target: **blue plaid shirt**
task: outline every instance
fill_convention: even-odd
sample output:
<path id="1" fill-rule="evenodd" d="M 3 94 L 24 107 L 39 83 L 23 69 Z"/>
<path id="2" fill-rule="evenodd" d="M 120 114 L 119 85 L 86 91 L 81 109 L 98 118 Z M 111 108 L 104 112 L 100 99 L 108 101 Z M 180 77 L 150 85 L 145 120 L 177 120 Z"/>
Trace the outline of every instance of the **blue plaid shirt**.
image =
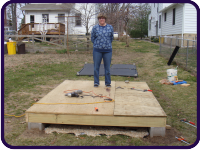
<path id="1" fill-rule="evenodd" d="M 112 50 L 113 33 L 113 27 L 111 25 L 107 24 L 105 25 L 107 26 L 101 26 L 98 24 L 94 26 L 91 33 L 91 40 L 93 44 L 93 47 L 95 51 L 104 52 L 111 52 Z"/>

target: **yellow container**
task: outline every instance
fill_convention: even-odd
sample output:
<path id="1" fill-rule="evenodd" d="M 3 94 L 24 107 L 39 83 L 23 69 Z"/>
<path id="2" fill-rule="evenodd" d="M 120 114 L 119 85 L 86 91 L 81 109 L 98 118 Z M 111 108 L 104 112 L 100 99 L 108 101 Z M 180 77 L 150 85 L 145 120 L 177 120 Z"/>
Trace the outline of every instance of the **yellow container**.
<path id="1" fill-rule="evenodd" d="M 12 55 L 16 54 L 16 42 L 7 42 L 8 55 Z"/>

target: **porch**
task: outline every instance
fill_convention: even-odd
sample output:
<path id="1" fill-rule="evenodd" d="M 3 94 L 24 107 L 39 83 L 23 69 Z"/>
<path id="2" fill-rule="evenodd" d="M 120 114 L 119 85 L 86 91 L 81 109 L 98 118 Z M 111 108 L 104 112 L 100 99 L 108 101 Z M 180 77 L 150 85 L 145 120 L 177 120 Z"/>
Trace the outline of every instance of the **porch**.
<path id="1" fill-rule="evenodd" d="M 23 24 L 21 29 L 18 31 L 18 35 L 33 35 L 31 34 L 37 35 L 41 35 L 42 32 L 46 31 L 46 35 L 64 35 L 65 33 L 65 24 L 59 23 L 48 23 L 44 24 L 40 23 L 29 23 L 27 24 Z"/>

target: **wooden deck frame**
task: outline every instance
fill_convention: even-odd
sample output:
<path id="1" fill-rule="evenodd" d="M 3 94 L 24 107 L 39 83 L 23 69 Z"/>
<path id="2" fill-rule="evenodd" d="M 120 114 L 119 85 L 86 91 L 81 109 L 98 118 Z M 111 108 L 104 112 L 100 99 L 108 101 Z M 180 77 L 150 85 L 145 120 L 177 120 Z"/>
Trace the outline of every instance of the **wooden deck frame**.
<path id="1" fill-rule="evenodd" d="M 53 90 L 49 93 L 37 103 L 51 103 L 53 102 L 62 103 L 63 101 L 67 103 L 71 101 L 75 103 L 80 102 L 84 102 L 94 100 L 93 98 L 87 98 L 81 99 L 65 97 L 63 91 L 69 89 L 77 89 L 77 85 L 79 84 L 79 89 L 85 89 L 92 90 L 97 92 L 101 91 L 104 95 L 112 97 L 114 96 L 115 102 L 104 103 L 100 104 L 96 104 L 100 110 L 99 112 L 95 112 L 93 104 L 84 105 L 72 105 L 70 106 L 66 104 L 52 105 L 54 106 L 48 105 L 36 104 L 30 107 L 26 112 L 26 122 L 42 123 L 53 124 L 59 124 L 82 125 L 107 126 L 113 126 L 136 127 L 166 127 L 166 120 L 167 116 L 160 105 L 151 92 L 143 92 L 139 91 L 127 90 L 129 87 L 136 86 L 139 88 L 149 88 L 145 82 L 134 82 L 127 84 L 123 82 L 118 82 L 112 81 L 112 87 L 108 90 L 104 85 L 102 80 L 100 84 L 101 86 L 97 88 L 93 88 L 93 81 L 78 81 L 66 80 Z M 142 111 L 138 111 L 137 109 L 130 109 L 134 106 Z M 125 100 L 121 99 L 125 96 L 126 98 Z M 125 89 L 117 88 L 119 86 Z M 95 101 L 99 101 L 98 97 Z M 149 101 L 144 104 L 144 100 L 145 101 Z M 69 86 L 65 89 L 66 85 Z M 135 98 L 131 97 L 132 94 Z M 140 99 L 135 99 L 138 97 Z M 112 91 L 109 93 L 108 91 Z M 58 97 L 60 94 L 60 98 Z M 155 110 L 155 112 L 151 110 Z M 57 99 L 54 98 L 57 97 Z"/>
<path id="2" fill-rule="evenodd" d="M 65 33 L 65 24 L 59 23 L 47 23 L 47 27 L 48 33 L 47 31 L 46 35 L 64 35 Z M 33 35 L 31 34 L 37 35 L 41 35 L 40 31 L 38 29 L 38 27 L 37 27 L 33 30 L 32 26 L 38 26 L 41 24 L 37 23 L 30 23 L 26 24 L 23 24 L 21 29 L 18 31 L 18 35 Z"/>
<path id="3" fill-rule="evenodd" d="M 166 127 L 166 117 L 145 117 L 121 116 L 105 116 L 85 115 L 78 115 L 58 114 L 48 114 L 26 113 L 26 122 L 42 123 L 53 124 L 64 124 L 79 125 L 83 125 L 102 126 L 112 126 L 131 127 Z"/>

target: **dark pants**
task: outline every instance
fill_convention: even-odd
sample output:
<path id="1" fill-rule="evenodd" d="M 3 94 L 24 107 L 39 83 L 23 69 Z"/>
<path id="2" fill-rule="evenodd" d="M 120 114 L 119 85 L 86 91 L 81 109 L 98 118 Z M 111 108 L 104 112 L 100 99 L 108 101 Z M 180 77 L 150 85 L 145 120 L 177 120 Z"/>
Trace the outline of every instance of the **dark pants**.
<path id="1" fill-rule="evenodd" d="M 110 66 L 111 62 L 112 54 L 112 52 L 101 52 L 93 51 L 93 55 L 94 67 L 94 84 L 98 84 L 99 86 L 99 70 L 102 58 L 103 58 L 105 73 L 105 85 L 107 85 L 111 84 Z"/>

